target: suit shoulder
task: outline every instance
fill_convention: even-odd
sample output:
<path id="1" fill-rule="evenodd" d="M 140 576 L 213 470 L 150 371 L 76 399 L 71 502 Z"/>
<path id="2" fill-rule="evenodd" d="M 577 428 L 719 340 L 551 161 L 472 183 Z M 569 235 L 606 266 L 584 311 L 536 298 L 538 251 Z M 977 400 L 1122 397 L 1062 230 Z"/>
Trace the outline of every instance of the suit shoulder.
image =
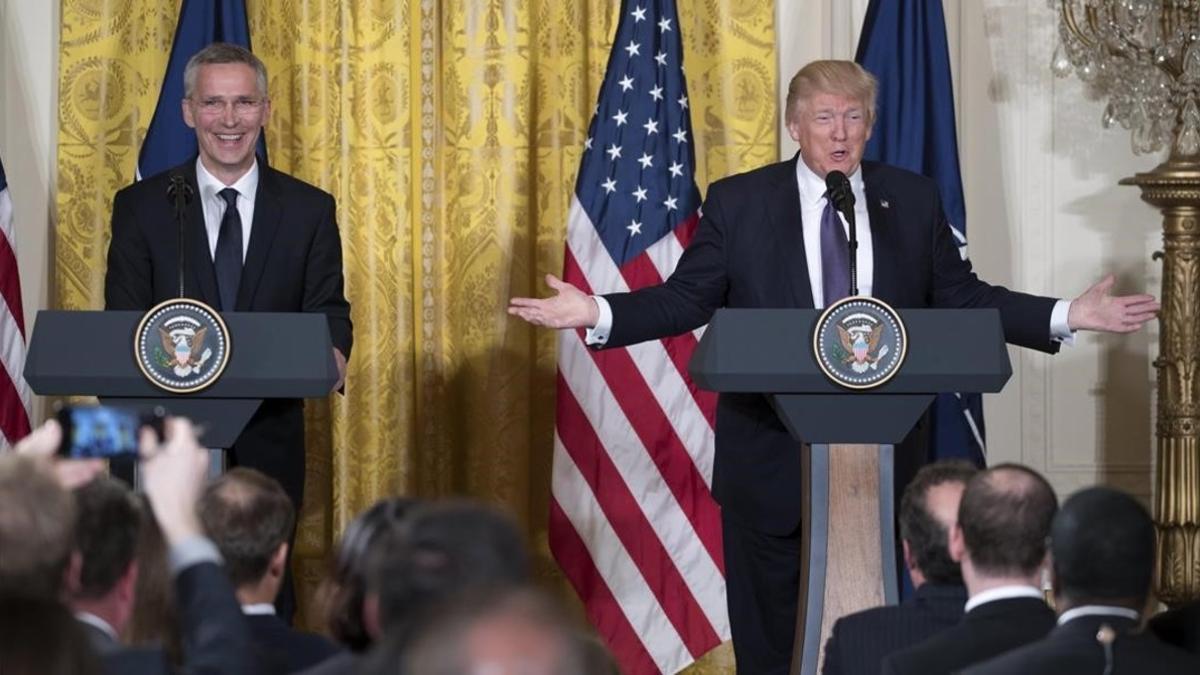
<path id="1" fill-rule="evenodd" d="M 281 171 L 266 167 L 263 176 L 271 180 L 276 189 L 283 194 L 302 198 L 333 201 L 333 195 L 301 179 Z"/>
<path id="2" fill-rule="evenodd" d="M 760 189 L 766 183 L 784 179 L 795 174 L 795 160 L 789 160 L 770 164 L 747 171 L 722 178 L 712 183 L 709 187 L 709 193 L 730 191 L 735 192 L 741 192 L 748 190 Z"/>
<path id="3" fill-rule="evenodd" d="M 926 176 L 895 166 L 879 162 L 863 161 L 862 166 L 864 183 L 869 187 L 887 187 L 898 192 L 925 191 L 937 194 L 938 186 L 934 180 Z"/>

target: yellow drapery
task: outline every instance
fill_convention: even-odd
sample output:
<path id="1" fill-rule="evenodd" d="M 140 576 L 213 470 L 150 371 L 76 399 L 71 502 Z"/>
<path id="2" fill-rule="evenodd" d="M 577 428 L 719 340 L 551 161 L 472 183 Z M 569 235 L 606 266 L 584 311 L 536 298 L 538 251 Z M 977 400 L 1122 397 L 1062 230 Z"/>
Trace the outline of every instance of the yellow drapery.
<path id="1" fill-rule="evenodd" d="M 350 518 L 384 494 L 469 495 L 503 505 L 526 527 L 543 578 L 560 583 L 545 540 L 553 418 L 555 348 L 552 332 L 533 330 L 504 313 L 510 295 L 545 294 L 542 274 L 561 271 L 565 219 L 584 138 L 614 34 L 619 3 L 608 0 L 357 0 L 247 0 L 253 46 L 268 68 L 273 112 L 266 134 L 272 164 L 336 196 L 356 336 L 345 395 L 308 403 L 308 490 L 296 545 L 296 569 L 303 598 L 324 571 L 327 552 Z M 133 176 L 137 151 L 155 106 L 179 7 L 159 0 L 62 0 L 54 287 L 59 308 L 100 308 L 112 194 Z M 772 4 L 733 0 L 678 0 L 701 189 L 716 178 L 773 161 L 777 155 L 774 11 Z"/>

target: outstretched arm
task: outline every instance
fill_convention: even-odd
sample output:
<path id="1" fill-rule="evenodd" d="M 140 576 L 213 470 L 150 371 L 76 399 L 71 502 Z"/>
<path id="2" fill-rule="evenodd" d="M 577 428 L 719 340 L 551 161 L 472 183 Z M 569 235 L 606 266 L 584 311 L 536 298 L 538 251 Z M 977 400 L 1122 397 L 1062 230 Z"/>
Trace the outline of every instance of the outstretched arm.
<path id="1" fill-rule="evenodd" d="M 1138 331 L 1148 321 L 1156 317 L 1161 305 L 1152 295 L 1144 294 L 1124 296 L 1114 296 L 1110 294 L 1115 280 L 1113 275 L 1109 274 L 1072 301 L 1068 315 L 1068 325 L 1071 330 L 1087 330 L 1104 332 L 1127 333 Z"/>
<path id="2" fill-rule="evenodd" d="M 530 298 L 516 297 L 511 299 L 507 313 L 521 318 L 534 325 L 562 329 L 591 328 L 596 325 L 599 315 L 599 310 L 595 300 L 571 284 L 561 280 L 553 275 L 547 274 L 545 278 L 546 283 L 555 291 L 555 295 L 544 298 Z"/>

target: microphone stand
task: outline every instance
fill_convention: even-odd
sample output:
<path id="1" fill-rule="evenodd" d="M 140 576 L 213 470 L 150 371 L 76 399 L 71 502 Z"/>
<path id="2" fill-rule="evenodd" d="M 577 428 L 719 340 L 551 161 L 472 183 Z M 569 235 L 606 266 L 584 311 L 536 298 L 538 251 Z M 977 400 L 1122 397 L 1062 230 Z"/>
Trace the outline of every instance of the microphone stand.
<path id="1" fill-rule="evenodd" d="M 193 190 L 182 175 L 172 174 L 169 179 L 170 181 L 167 191 L 168 198 L 173 204 L 174 217 L 177 225 L 178 239 L 178 269 L 179 275 L 178 280 L 179 298 L 185 297 L 185 221 L 186 209 L 193 197 Z"/>

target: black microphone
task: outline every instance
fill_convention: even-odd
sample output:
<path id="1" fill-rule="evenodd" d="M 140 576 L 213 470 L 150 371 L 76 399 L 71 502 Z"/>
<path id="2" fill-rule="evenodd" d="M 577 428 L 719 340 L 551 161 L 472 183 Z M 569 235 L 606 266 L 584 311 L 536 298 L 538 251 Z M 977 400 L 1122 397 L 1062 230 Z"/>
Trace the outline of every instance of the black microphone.
<path id="1" fill-rule="evenodd" d="M 827 197 L 832 204 L 844 217 L 848 226 L 849 235 L 848 239 L 850 284 L 850 295 L 856 297 L 859 293 L 857 282 L 857 243 L 854 205 L 855 199 L 849 180 L 843 172 L 834 170 L 826 174 Z"/>
<path id="2" fill-rule="evenodd" d="M 193 199 L 194 193 L 193 189 L 184 177 L 177 173 L 172 173 L 169 177 L 169 182 L 166 193 L 169 201 L 173 204 L 174 216 L 177 224 L 178 238 L 179 298 L 185 297 L 185 233 L 186 209 Z"/>

